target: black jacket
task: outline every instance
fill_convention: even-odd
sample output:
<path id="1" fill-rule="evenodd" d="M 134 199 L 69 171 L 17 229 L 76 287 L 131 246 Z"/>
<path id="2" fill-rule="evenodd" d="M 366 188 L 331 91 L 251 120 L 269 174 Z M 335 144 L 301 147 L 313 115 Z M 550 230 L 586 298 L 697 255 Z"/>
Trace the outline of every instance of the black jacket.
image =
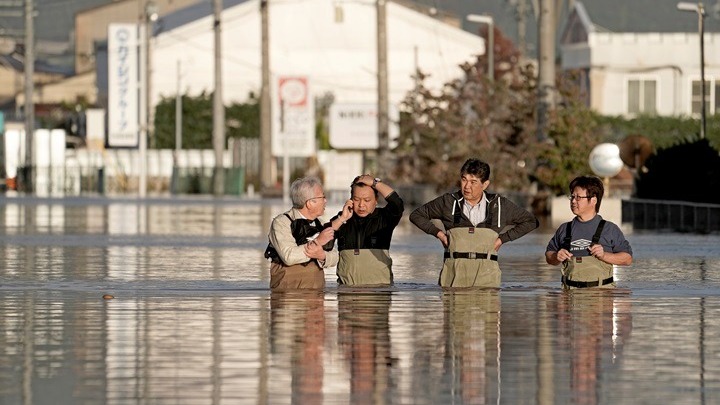
<path id="1" fill-rule="evenodd" d="M 423 231 L 435 237 L 440 230 L 431 220 L 435 219 L 441 220 L 446 230 L 458 227 L 479 227 L 492 229 L 498 233 L 500 240 L 504 243 L 517 239 L 540 226 L 538 220 L 528 211 L 518 206 L 508 199 L 498 194 L 485 193 L 489 203 L 488 212 L 485 221 L 479 224 L 472 224 L 467 216 L 463 214 L 464 199 L 460 191 L 453 193 L 447 193 L 415 209 L 410 216 L 410 221 Z"/>
<path id="2" fill-rule="evenodd" d="M 381 208 L 376 208 L 372 213 L 365 217 L 359 217 L 354 215 L 334 233 L 336 238 L 339 251 L 350 249 L 389 249 L 394 229 L 399 223 L 402 217 L 404 209 L 404 202 L 396 192 L 393 192 L 386 197 L 387 205 Z M 335 220 L 338 216 L 335 216 L 331 221 Z"/>

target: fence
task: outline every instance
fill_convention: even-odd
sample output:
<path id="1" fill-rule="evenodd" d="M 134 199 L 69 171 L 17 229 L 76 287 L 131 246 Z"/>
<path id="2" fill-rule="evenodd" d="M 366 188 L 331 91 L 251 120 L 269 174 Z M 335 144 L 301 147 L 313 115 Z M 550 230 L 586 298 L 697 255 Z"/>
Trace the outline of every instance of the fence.
<path id="1" fill-rule="evenodd" d="M 709 233 L 720 231 L 720 205 L 674 201 L 629 199 L 622 202 L 622 221 L 632 223 L 634 229 L 661 230 L 667 230 L 681 232 Z"/>
<path id="2" fill-rule="evenodd" d="M 135 149 L 111 149 L 101 150 L 79 149 L 67 149 L 64 154 L 64 165 L 33 167 L 31 173 L 33 181 L 31 186 L 35 193 L 41 195 L 77 195 L 85 193 L 116 193 L 137 192 L 140 177 L 139 152 Z M 198 193 L 212 193 L 212 181 L 215 170 L 215 155 L 213 150 L 183 150 L 177 151 L 166 149 L 159 150 L 151 149 L 147 151 L 147 183 L 149 192 Z M 257 179 L 259 171 L 259 141 L 255 139 L 240 139 L 230 143 L 230 149 L 223 152 L 224 178 L 225 194 L 239 195 L 243 193 L 248 180 Z M 26 167 L 17 171 L 19 188 L 28 183 Z"/>

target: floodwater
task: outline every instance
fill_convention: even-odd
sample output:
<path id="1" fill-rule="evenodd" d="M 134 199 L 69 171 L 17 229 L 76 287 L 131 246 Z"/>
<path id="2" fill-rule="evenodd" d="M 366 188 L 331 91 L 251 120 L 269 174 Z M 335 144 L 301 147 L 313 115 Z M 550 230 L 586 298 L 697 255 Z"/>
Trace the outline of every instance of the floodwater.
<path id="1" fill-rule="evenodd" d="M 132 199 L 92 198 L 46 199 L 0 198 L 0 404 L 669 404 L 720 404 L 720 235 L 626 232 L 636 254 L 633 266 L 615 269 L 619 288 L 612 291 L 561 291 L 558 268 L 544 264 L 543 252 L 553 230 L 548 224 L 501 249 L 502 289 L 444 292 L 436 286 L 442 251 L 437 240 L 418 231 L 405 218 L 395 234 L 392 249 L 396 287 L 370 291 L 338 288 L 332 271 L 327 271 L 325 292 L 271 294 L 267 288 L 269 270 L 262 256 L 270 219 L 287 208 L 279 201 L 176 199 L 150 199 L 142 203 Z"/>

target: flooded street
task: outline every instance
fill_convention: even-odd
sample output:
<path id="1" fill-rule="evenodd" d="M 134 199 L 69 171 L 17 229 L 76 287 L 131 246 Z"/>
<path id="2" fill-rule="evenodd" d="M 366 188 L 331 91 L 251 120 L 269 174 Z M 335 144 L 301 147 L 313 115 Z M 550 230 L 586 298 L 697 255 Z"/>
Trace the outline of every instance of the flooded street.
<path id="1" fill-rule="evenodd" d="M 626 232 L 636 257 L 633 266 L 616 269 L 617 290 L 562 292 L 559 268 L 545 264 L 543 251 L 554 230 L 549 224 L 501 248 L 502 289 L 444 292 L 436 285 L 443 253 L 439 241 L 417 230 L 405 217 L 396 231 L 391 249 L 396 286 L 386 289 L 366 290 L 338 288 L 333 271 L 327 271 L 325 292 L 270 293 L 269 267 L 263 256 L 270 220 L 290 206 L 277 201 L 178 199 L 150 199 L 142 204 L 133 199 L 92 198 L 46 199 L 7 197 L 0 206 L 0 404 L 596 404 L 720 404 L 720 235 Z M 340 208 L 329 203 L 326 219 Z"/>

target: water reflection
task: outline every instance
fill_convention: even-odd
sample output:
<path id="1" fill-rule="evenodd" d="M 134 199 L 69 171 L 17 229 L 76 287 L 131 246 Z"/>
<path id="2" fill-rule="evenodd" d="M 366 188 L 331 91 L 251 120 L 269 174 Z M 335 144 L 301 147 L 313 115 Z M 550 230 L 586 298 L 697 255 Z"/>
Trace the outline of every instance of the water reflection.
<path id="1" fill-rule="evenodd" d="M 327 271 L 328 288 L 322 293 L 272 293 L 267 289 L 268 266 L 262 257 L 270 218 L 287 208 L 282 204 L 156 202 L 145 204 L 108 200 L 98 204 L 79 201 L 0 204 L 0 396 L 1 404 L 296 403 L 341 404 L 393 403 L 436 404 L 530 403 L 555 404 L 720 403 L 720 235 L 631 234 L 637 257 L 632 267 L 616 269 L 619 287 L 616 291 L 561 291 L 556 267 L 546 266 L 541 256 L 550 234 L 531 234 L 503 248 L 503 284 L 501 290 L 443 291 L 436 287 L 442 252 L 436 240 L 414 230 L 403 219 L 393 242 L 397 286 L 386 291 L 338 289 L 333 271 Z M 102 300 L 104 293 L 116 295 L 114 300 Z"/>
<path id="2" fill-rule="evenodd" d="M 500 400 L 499 384 L 500 380 L 500 303 L 498 291 L 493 289 L 478 290 L 471 289 L 443 293 L 443 306 L 445 338 L 443 376 L 446 381 L 447 393 L 452 403 L 482 404 L 495 402 Z"/>
<path id="3" fill-rule="evenodd" d="M 290 391 L 289 396 L 292 404 L 323 404 L 324 349 L 326 325 L 324 306 L 324 296 L 323 292 L 307 291 L 297 292 L 273 292 L 271 296 L 270 350 L 274 363 L 289 364 Z M 282 384 L 274 383 L 284 379 L 280 376 L 272 376 L 269 391 L 269 403 L 279 403 L 285 395 Z"/>
<path id="4" fill-rule="evenodd" d="M 566 349 L 556 353 L 561 358 L 568 356 L 569 372 L 568 380 L 572 403 L 592 405 L 597 404 L 600 397 L 603 375 L 613 373 L 621 368 L 623 350 L 629 339 L 632 328 L 631 305 L 628 299 L 630 292 L 618 290 L 609 292 L 595 291 L 579 291 L 547 296 L 547 313 L 557 314 L 556 332 L 559 346 Z M 565 372 L 560 369 L 555 372 L 561 375 Z M 553 359 L 554 363 L 559 359 Z"/>
<path id="5" fill-rule="evenodd" d="M 344 356 L 346 368 L 350 370 L 350 404 L 381 404 L 392 403 L 392 388 L 394 384 L 392 380 L 392 369 L 394 361 L 391 348 L 389 315 L 391 300 L 391 292 L 364 293 L 338 292 L 337 296 L 338 304 L 338 343 Z"/>

